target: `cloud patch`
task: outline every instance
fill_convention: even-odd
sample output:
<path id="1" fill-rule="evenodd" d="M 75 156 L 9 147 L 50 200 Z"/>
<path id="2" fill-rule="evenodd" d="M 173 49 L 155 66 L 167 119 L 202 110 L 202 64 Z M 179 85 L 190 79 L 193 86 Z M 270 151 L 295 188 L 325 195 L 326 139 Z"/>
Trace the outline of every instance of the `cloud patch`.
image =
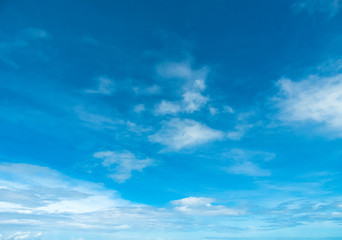
<path id="1" fill-rule="evenodd" d="M 318 125 L 325 130 L 337 135 L 338 137 L 342 137 L 342 73 L 331 77 L 308 76 L 310 77 L 301 81 L 295 82 L 289 79 L 283 79 L 279 80 L 277 85 L 279 89 L 278 96 L 273 100 L 280 111 L 278 118 L 286 123 L 293 124 L 306 123 Z"/>
<path id="2" fill-rule="evenodd" d="M 97 88 L 93 89 L 89 89 L 85 90 L 86 93 L 95 94 L 112 95 L 115 90 L 114 86 L 114 82 L 109 78 L 104 76 L 101 76 L 96 79 L 96 80 L 98 83 L 98 84 Z"/>
<path id="3" fill-rule="evenodd" d="M 149 141 L 159 143 L 166 146 L 168 149 L 175 150 L 179 150 L 183 148 L 193 147 L 194 146 L 203 144 L 212 141 L 221 139 L 224 135 L 221 131 L 213 129 L 199 122 L 192 120 L 186 119 L 182 120 L 178 118 L 174 118 L 169 121 L 165 122 L 163 126 L 156 134 L 149 136 Z"/>
<path id="4" fill-rule="evenodd" d="M 236 209 L 230 208 L 225 207 L 227 206 L 213 204 L 215 201 L 215 199 L 203 197 L 187 197 L 189 198 L 185 198 L 177 200 L 171 201 L 171 204 L 175 206 L 175 210 L 181 212 L 185 214 L 194 215 L 202 215 L 206 216 L 223 215 L 240 215 L 244 213 L 244 211 Z"/>
<path id="5" fill-rule="evenodd" d="M 132 171 L 141 171 L 145 168 L 152 165 L 153 163 L 152 159 L 148 158 L 140 159 L 136 157 L 133 153 L 126 151 L 122 152 L 106 151 L 96 152 L 93 157 L 103 160 L 102 165 L 114 173 L 108 175 L 112 178 L 118 182 L 121 183 L 125 182 L 128 179 L 132 177 Z"/>

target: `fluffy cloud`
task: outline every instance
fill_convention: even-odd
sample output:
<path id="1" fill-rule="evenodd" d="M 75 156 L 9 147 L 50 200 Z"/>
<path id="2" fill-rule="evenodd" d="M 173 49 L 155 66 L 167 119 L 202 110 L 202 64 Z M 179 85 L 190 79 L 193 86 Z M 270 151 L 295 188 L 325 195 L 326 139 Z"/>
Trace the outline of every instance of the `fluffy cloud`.
<path id="1" fill-rule="evenodd" d="M 182 199 L 171 201 L 171 204 L 175 205 L 175 210 L 179 211 L 186 214 L 195 215 L 240 215 L 244 213 L 242 210 L 232 209 L 222 205 L 216 205 L 212 204 L 215 200 L 216 199 L 201 197 L 190 197 Z"/>
<path id="2" fill-rule="evenodd" d="M 164 124 L 160 131 L 153 135 L 149 136 L 150 141 L 160 143 L 166 146 L 170 149 L 177 150 L 184 148 L 198 145 L 206 143 L 210 141 L 217 140 L 223 137 L 223 132 L 210 128 L 203 124 L 193 120 L 186 119 L 182 120 L 178 118 L 174 118 Z"/>
<path id="3" fill-rule="evenodd" d="M 98 84 L 97 88 L 93 89 L 88 89 L 84 91 L 87 93 L 96 94 L 111 95 L 114 91 L 114 82 L 109 78 L 107 77 L 101 76 L 96 79 L 98 83 Z"/>
<path id="4" fill-rule="evenodd" d="M 296 124 L 297 123 L 313 123 L 318 124 L 327 130 L 332 131 L 340 137 L 342 136 L 342 74 L 331 77 L 325 77 L 311 76 L 304 80 L 297 82 L 292 81 L 288 79 L 282 79 L 278 81 L 278 86 L 280 90 L 279 95 L 274 100 L 277 106 L 280 110 L 279 118 L 284 122 Z"/>
<path id="5" fill-rule="evenodd" d="M 132 177 L 132 171 L 141 171 L 145 168 L 152 165 L 153 161 L 148 158 L 142 159 L 138 159 L 133 153 L 126 151 L 122 152 L 106 151 L 101 151 L 103 152 L 98 152 L 94 154 L 95 158 L 103 159 L 102 165 L 114 172 L 110 177 L 121 183 Z"/>

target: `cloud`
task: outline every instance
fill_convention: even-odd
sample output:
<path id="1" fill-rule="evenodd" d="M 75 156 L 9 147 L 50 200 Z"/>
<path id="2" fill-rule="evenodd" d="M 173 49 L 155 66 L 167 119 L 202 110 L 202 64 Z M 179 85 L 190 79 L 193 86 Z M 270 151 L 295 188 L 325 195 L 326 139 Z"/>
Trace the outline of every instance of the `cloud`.
<path id="1" fill-rule="evenodd" d="M 161 94 L 162 90 L 161 87 L 155 84 L 152 85 L 148 87 L 133 87 L 133 91 L 137 94 L 146 95 L 156 95 Z"/>
<path id="2" fill-rule="evenodd" d="M 221 215 L 240 215 L 244 213 L 244 211 L 236 209 L 228 208 L 226 206 L 220 205 L 215 205 L 212 203 L 216 200 L 215 199 L 202 197 L 187 197 L 189 198 L 185 198 L 178 200 L 171 201 L 171 205 L 175 205 L 175 210 L 179 211 L 185 214 L 194 215 L 202 215 L 206 216 Z"/>
<path id="3" fill-rule="evenodd" d="M 20 67 L 13 59 L 18 52 L 24 52 L 28 54 L 30 59 L 34 56 L 44 60 L 49 58 L 42 52 L 40 48 L 33 47 L 33 43 L 38 42 L 43 40 L 47 40 L 51 38 L 50 34 L 46 30 L 38 28 L 28 28 L 18 32 L 15 36 L 4 36 L 2 40 L 0 40 L 0 61 L 1 61 L 15 68 L 19 68 Z"/>
<path id="4" fill-rule="evenodd" d="M 94 94 L 98 94 L 109 95 L 113 94 L 114 90 L 115 90 L 114 86 L 114 82 L 109 78 L 107 77 L 101 76 L 96 79 L 98 83 L 98 87 L 95 89 L 88 89 L 84 91 L 87 93 Z"/>
<path id="5" fill-rule="evenodd" d="M 273 99 L 280 111 L 278 118 L 286 123 L 293 124 L 306 123 L 319 125 L 323 129 L 337 135 L 338 137 L 342 137 L 342 73 L 334 76 L 330 77 L 309 76 L 308 78 L 301 81 L 295 82 L 289 79 L 282 79 L 278 81 L 279 94 Z"/>
<path id="6" fill-rule="evenodd" d="M 194 91 L 188 91 L 183 94 L 183 97 L 184 111 L 191 113 L 192 113 L 201 109 L 209 100 L 209 98 L 205 96 L 203 96 L 200 92 Z"/>
<path id="7" fill-rule="evenodd" d="M 239 124 L 235 126 L 235 130 L 233 131 L 229 131 L 227 134 L 227 138 L 231 139 L 232 140 L 241 140 L 244 135 L 246 134 L 247 130 L 253 127 L 255 125 L 253 124 Z"/>
<path id="8" fill-rule="evenodd" d="M 186 61 L 187 62 L 166 62 L 162 63 L 157 66 L 157 72 L 161 77 L 166 78 L 178 78 L 187 80 L 192 81 L 194 81 L 198 79 L 206 79 L 208 73 L 208 69 L 209 68 L 205 67 L 198 69 L 193 69 L 190 62 Z"/>
<path id="9" fill-rule="evenodd" d="M 227 157 L 225 158 L 234 160 L 233 164 L 225 169 L 228 173 L 233 174 L 235 174 L 251 176 L 257 177 L 258 176 L 270 176 L 271 174 L 272 173 L 268 170 L 260 168 L 255 162 L 262 161 L 267 161 L 271 160 L 276 156 L 272 153 L 255 151 L 251 151 L 239 149 L 232 149 L 232 150 L 224 156 Z"/>
<path id="10" fill-rule="evenodd" d="M 170 149 L 177 150 L 202 144 L 212 141 L 220 139 L 223 137 L 223 132 L 210 128 L 203 124 L 193 120 L 186 119 L 182 120 L 178 118 L 174 118 L 169 121 L 164 123 L 164 126 L 155 134 L 148 137 L 151 142 L 156 142 L 162 144 L 166 146 Z"/>
<path id="11" fill-rule="evenodd" d="M 156 106 L 154 112 L 157 115 L 164 115 L 169 114 L 174 115 L 181 111 L 181 106 L 177 103 L 172 102 L 164 100 Z"/>
<path id="12" fill-rule="evenodd" d="M 135 105 L 133 109 L 134 112 L 139 114 L 140 113 L 145 111 L 145 105 L 143 104 L 137 104 L 139 105 Z"/>
<path id="13" fill-rule="evenodd" d="M 327 14 L 331 17 L 335 16 L 339 11 L 342 5 L 342 1 L 340 0 L 302 0 L 304 1 L 299 1 L 294 3 L 292 6 L 293 10 L 297 12 L 301 11 L 305 11 L 309 13 L 309 14 L 313 14 L 318 12 Z"/>
<path id="14" fill-rule="evenodd" d="M 183 112 L 192 113 L 199 110 L 206 105 L 209 100 L 209 97 L 203 95 L 203 92 L 206 88 L 205 80 L 206 80 L 208 72 L 208 68 L 204 67 L 199 69 L 192 69 L 190 62 L 166 62 L 158 65 L 157 69 L 157 73 L 164 79 L 173 78 L 181 79 L 183 87 L 182 100 L 178 102 L 163 101 L 155 108 L 159 109 L 161 106 L 165 108 L 170 108 L 170 111 L 160 111 L 164 114 L 174 114 L 179 112 Z"/>
<path id="15" fill-rule="evenodd" d="M 120 183 L 124 182 L 128 179 L 132 177 L 132 171 L 141 171 L 145 168 L 152 165 L 153 163 L 152 159 L 147 158 L 143 159 L 138 159 L 133 153 L 126 151 L 122 152 L 106 151 L 101 151 L 103 152 L 98 152 L 94 154 L 95 158 L 103 159 L 102 165 L 106 167 L 110 169 L 109 170 L 115 172 L 109 176 Z"/>
<path id="16" fill-rule="evenodd" d="M 270 176 L 271 174 L 272 173 L 268 170 L 262 169 L 260 167 L 253 163 L 249 161 L 244 161 L 240 163 L 237 163 L 234 165 L 228 168 L 227 167 L 227 172 L 231 173 L 232 174 L 238 174 L 250 176 Z"/>

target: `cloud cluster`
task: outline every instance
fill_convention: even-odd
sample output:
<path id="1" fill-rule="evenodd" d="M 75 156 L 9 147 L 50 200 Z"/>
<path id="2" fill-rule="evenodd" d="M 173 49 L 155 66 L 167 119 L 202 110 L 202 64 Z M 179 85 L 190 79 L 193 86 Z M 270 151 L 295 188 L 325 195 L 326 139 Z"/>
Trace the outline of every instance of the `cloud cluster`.
<path id="1" fill-rule="evenodd" d="M 202 68 L 197 70 L 192 68 L 189 62 L 183 62 L 179 63 L 171 62 L 160 64 L 157 68 L 157 73 L 163 78 L 167 79 L 178 78 L 183 81 L 183 93 L 181 97 L 181 100 L 173 102 L 165 100 L 161 101 L 155 108 L 155 115 L 164 115 L 169 114 L 174 115 L 180 112 L 192 113 L 200 110 L 206 105 L 209 100 L 208 96 L 203 95 L 203 91 L 207 88 L 206 87 L 205 81 L 207 77 L 208 71 L 207 67 Z"/>

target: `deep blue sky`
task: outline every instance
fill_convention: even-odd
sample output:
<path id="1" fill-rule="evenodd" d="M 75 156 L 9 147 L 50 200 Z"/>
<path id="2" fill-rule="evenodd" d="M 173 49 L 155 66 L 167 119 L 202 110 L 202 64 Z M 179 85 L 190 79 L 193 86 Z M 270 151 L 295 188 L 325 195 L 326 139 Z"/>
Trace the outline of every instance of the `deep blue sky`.
<path id="1" fill-rule="evenodd" d="M 68 239 L 72 240 L 111 239 L 181 240 L 186 239 L 275 239 L 280 236 L 289 239 L 342 238 L 341 140 L 342 136 L 342 19 L 340 0 L 253 1 L 249 0 L 179 1 L 37 1 L 0 1 L 0 240 L 23 239 Z"/>

